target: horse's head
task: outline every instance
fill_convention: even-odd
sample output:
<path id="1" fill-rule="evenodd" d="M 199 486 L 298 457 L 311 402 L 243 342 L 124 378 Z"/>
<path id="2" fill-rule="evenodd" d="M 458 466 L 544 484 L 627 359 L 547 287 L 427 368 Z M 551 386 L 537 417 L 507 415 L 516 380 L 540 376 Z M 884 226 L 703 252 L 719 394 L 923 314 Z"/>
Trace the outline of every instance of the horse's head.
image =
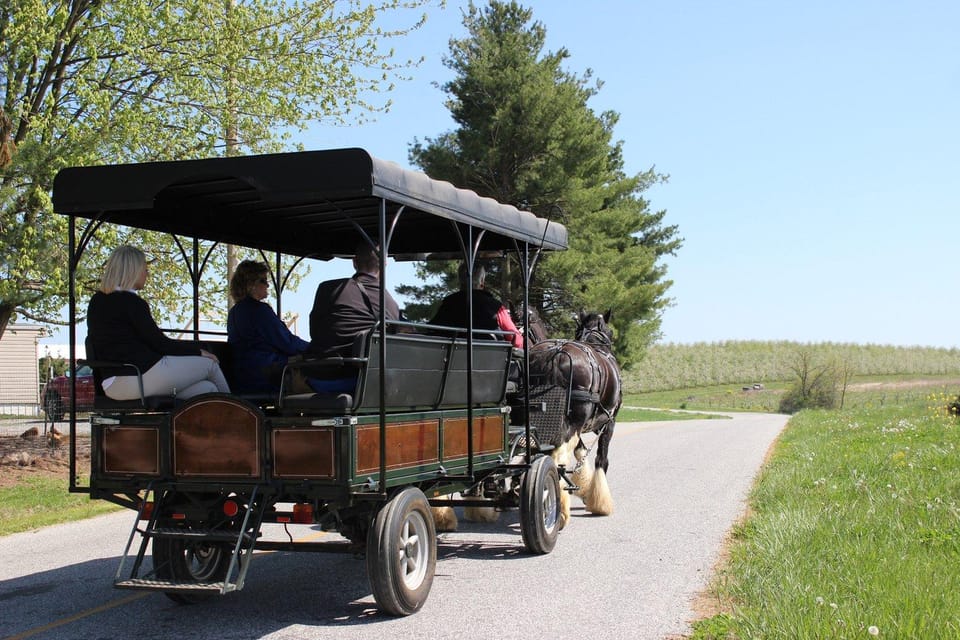
<path id="1" fill-rule="evenodd" d="M 613 344 L 613 332 L 608 323 L 612 312 L 609 309 L 605 314 L 595 313 L 586 313 L 581 311 L 578 318 L 578 325 L 575 334 L 575 339 L 578 341 L 604 348 L 611 349 Z"/>
<path id="2" fill-rule="evenodd" d="M 532 345 L 548 338 L 548 331 L 544 322 L 536 308 L 529 307 L 526 320 L 521 318 L 522 314 L 515 315 L 514 320 L 524 333 Z"/>

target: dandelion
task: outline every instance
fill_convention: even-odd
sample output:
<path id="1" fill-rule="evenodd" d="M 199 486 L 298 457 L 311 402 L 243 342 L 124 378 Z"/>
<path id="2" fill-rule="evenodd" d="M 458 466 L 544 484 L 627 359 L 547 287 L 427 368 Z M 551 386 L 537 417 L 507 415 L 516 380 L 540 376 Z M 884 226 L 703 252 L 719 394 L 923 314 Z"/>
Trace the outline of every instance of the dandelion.
<path id="1" fill-rule="evenodd" d="M 872 625 L 868 627 L 868 633 L 872 636 L 878 636 L 879 634 L 879 630 L 877 626 L 873 625 Z"/>

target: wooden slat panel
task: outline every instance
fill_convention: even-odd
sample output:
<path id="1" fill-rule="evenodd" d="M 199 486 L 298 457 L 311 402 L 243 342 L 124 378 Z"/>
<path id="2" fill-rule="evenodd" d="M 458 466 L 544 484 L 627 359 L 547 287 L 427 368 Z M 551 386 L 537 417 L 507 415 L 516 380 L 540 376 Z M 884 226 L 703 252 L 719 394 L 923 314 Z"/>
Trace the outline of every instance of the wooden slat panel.
<path id="1" fill-rule="evenodd" d="M 505 421 L 501 414 L 478 417 L 474 417 L 473 443 L 474 454 L 502 453 L 504 448 L 504 435 Z M 444 422 L 443 435 L 444 453 L 443 457 L 445 461 L 453 459 L 466 457 L 468 450 L 467 445 L 468 437 L 467 420 L 465 416 L 458 418 L 446 418 Z"/>
<path id="2" fill-rule="evenodd" d="M 335 477 L 334 454 L 334 433 L 332 428 L 315 428 L 301 429 L 277 429 L 273 431 L 273 477 L 284 478 L 331 478 Z"/>
<path id="3" fill-rule="evenodd" d="M 388 470 L 439 462 L 439 420 L 433 420 L 412 421 L 387 425 L 387 444 L 386 461 Z M 357 474 L 369 473 L 380 470 L 380 429 L 378 424 L 358 426 L 356 431 L 357 445 Z"/>
<path id="4" fill-rule="evenodd" d="M 132 474 L 159 475 L 160 470 L 159 449 L 159 429 L 155 427 L 144 428 L 128 427 L 111 427 L 102 431 L 103 472 L 107 474 Z"/>
<path id="5" fill-rule="evenodd" d="M 211 477 L 216 476 L 258 477 L 260 471 L 260 440 L 259 435 L 260 415 L 237 399 L 220 397 L 187 405 L 173 417 L 174 453 L 174 473 L 181 476 Z"/>

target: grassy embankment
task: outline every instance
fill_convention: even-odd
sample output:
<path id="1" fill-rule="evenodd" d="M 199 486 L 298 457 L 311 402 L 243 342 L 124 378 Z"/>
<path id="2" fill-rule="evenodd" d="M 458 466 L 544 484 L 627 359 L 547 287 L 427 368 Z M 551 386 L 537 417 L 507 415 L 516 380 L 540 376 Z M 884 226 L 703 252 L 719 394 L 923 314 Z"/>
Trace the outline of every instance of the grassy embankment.
<path id="1" fill-rule="evenodd" d="M 85 494 L 70 494 L 67 489 L 67 472 L 60 477 L 53 475 L 40 475 L 29 478 L 14 486 L 0 488 L 0 536 L 34 529 L 63 522 L 78 520 L 108 512 L 118 510 L 116 506 L 104 501 L 93 501 Z"/>
<path id="2" fill-rule="evenodd" d="M 866 638 L 951 639 L 960 637 L 960 429 L 957 419 L 942 409 L 955 394 L 902 405 L 835 411 L 804 411 L 792 418 L 750 495 L 750 514 L 733 531 L 729 559 L 716 577 L 710 592 L 722 613 L 696 623 L 694 638 Z"/>

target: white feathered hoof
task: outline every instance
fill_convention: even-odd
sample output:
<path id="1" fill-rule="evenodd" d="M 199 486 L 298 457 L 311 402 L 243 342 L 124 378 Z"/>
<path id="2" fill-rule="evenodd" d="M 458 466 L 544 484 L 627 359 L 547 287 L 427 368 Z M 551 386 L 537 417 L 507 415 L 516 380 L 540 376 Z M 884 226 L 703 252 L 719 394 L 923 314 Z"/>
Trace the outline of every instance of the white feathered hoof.
<path id="1" fill-rule="evenodd" d="M 500 513 L 492 507 L 464 507 L 464 515 L 465 519 L 475 522 L 488 523 L 496 522 L 499 518 Z"/>
<path id="2" fill-rule="evenodd" d="M 594 472 L 593 461 L 588 458 L 579 459 L 579 467 L 571 476 L 571 480 L 577 488 L 574 493 L 583 500 L 586 501 L 586 496 L 590 494 L 591 488 L 594 481 Z"/>
<path id="3" fill-rule="evenodd" d="M 458 520 L 455 512 L 453 508 L 448 506 L 431 507 L 435 525 L 436 532 L 452 532 L 457 530 L 458 524 Z"/>
<path id="4" fill-rule="evenodd" d="M 565 527 L 571 518 L 571 508 L 570 501 L 571 501 L 569 492 L 565 489 L 566 483 L 561 480 L 560 492 L 559 496 L 560 500 L 560 512 L 558 525 L 561 530 Z"/>
<path id="5" fill-rule="evenodd" d="M 590 512 L 596 515 L 605 516 L 611 515 L 613 511 L 613 502 L 608 483 L 603 469 L 597 469 L 593 475 L 592 481 L 586 489 L 583 498 L 586 509 Z"/>

